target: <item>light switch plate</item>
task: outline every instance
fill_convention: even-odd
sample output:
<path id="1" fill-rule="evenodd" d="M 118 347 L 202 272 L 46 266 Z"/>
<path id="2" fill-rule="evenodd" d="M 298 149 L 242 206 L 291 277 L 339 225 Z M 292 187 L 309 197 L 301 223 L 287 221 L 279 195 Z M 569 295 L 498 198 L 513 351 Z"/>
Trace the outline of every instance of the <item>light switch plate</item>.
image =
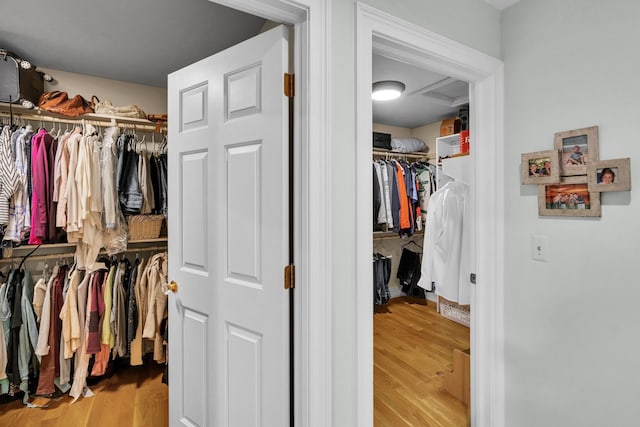
<path id="1" fill-rule="evenodd" d="M 532 235 L 532 258 L 535 260 L 544 261 L 548 261 L 547 252 L 548 254 L 548 236 L 540 235 Z"/>

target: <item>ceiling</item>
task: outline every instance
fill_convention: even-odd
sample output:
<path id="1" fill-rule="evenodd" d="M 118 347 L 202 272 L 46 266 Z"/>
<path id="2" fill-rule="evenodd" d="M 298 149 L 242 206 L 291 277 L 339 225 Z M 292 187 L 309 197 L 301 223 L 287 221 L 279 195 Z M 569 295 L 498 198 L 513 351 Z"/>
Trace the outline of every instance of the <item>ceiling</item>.
<path id="1" fill-rule="evenodd" d="M 259 33 L 266 20 L 203 0 L 83 0 L 28 0 L 12 1 L 2 0 L 2 11 L 0 15 L 0 48 L 16 53 L 37 66 L 166 88 L 167 74 L 249 38 Z"/>
<path id="2" fill-rule="evenodd" d="M 437 122 L 443 119 L 456 116 L 461 106 L 468 104 L 468 83 L 452 79 L 446 76 L 390 59 L 381 55 L 373 54 L 373 82 L 388 80 L 395 80 L 404 83 L 406 87 L 404 92 L 400 98 L 390 101 L 373 101 L 373 122 L 378 123 L 408 128 L 415 128 L 420 126 Z"/>
<path id="3" fill-rule="evenodd" d="M 204 0 L 87 0 L 80 2 L 76 0 L 33 0 L 3 1 L 0 17 L 0 48 L 11 51 L 41 67 L 166 88 L 167 74 L 258 34 L 266 23 L 263 19 Z M 373 81 L 386 80 L 400 80 L 406 85 L 406 91 L 400 99 L 386 103 L 373 103 L 374 122 L 412 128 L 435 122 L 457 114 L 458 108 L 450 106 L 453 99 L 468 95 L 468 84 L 461 82 L 443 81 L 446 77 L 374 54 L 373 63 Z M 29 16 L 28 20 L 12 18 Z"/>

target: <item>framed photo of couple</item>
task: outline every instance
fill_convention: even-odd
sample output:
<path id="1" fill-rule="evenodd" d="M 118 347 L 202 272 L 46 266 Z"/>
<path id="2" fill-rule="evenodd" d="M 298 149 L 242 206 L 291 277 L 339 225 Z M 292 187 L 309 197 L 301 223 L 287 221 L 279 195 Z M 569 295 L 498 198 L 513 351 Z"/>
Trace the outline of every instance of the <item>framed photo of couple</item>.
<path id="1" fill-rule="evenodd" d="M 521 154 L 521 178 L 522 184 L 539 184 L 558 183 L 560 180 L 560 150 L 548 150 Z"/>

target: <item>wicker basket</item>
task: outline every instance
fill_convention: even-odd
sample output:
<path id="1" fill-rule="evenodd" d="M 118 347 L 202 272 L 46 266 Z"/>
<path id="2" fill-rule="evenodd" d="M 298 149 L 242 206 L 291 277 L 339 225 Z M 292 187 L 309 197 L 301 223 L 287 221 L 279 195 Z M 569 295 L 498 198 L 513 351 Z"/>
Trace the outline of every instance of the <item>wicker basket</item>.
<path id="1" fill-rule="evenodd" d="M 163 215 L 134 215 L 128 217 L 129 237 L 130 240 L 141 240 L 158 238 L 160 235 L 160 231 L 163 220 Z"/>
<path id="2" fill-rule="evenodd" d="M 438 299 L 438 307 L 441 315 L 446 318 L 461 324 L 467 327 L 470 327 L 470 305 L 460 305 L 454 302 L 452 302 L 444 298 L 440 297 Z"/>

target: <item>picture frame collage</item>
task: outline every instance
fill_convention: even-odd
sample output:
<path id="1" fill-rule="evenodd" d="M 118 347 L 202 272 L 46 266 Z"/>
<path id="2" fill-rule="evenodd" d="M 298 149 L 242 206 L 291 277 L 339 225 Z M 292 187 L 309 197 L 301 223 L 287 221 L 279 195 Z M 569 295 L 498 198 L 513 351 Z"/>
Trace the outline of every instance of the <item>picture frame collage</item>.
<path id="1" fill-rule="evenodd" d="M 601 217 L 600 193 L 611 191 L 627 191 L 631 189 L 630 158 L 599 160 L 598 126 L 554 133 L 554 146 L 552 150 L 521 154 L 521 181 L 523 185 L 538 185 L 538 212 L 540 216 Z"/>

